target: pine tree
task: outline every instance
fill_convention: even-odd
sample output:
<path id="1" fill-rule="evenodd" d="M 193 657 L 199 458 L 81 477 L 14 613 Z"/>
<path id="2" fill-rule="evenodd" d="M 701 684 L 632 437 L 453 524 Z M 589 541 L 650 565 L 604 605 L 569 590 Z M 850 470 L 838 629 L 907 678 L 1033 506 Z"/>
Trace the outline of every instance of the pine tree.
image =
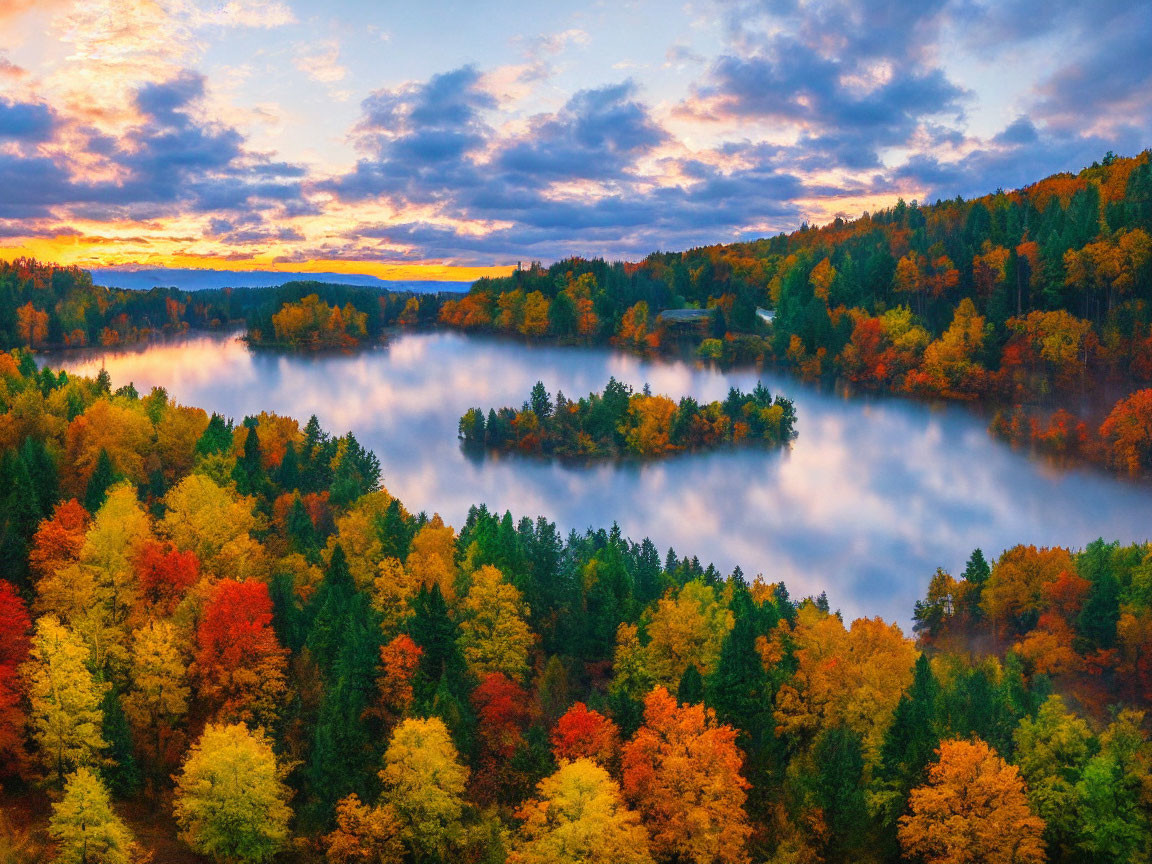
<path id="1" fill-rule="evenodd" d="M 879 819 L 885 840 L 894 853 L 897 844 L 896 833 L 898 819 L 906 810 L 909 795 L 912 789 L 926 782 L 929 766 L 935 757 L 941 734 L 941 690 L 926 656 L 921 653 L 915 664 L 913 681 L 898 702 L 881 748 L 881 760 L 876 772 L 880 790 L 875 799 L 881 803 Z"/>
<path id="2" fill-rule="evenodd" d="M 320 542 L 314 525 L 306 507 L 299 495 L 295 495 L 285 521 L 285 529 L 291 544 L 292 551 L 299 553 L 313 560 L 319 551 Z"/>
<path id="3" fill-rule="evenodd" d="M 704 700 L 704 687 L 703 680 L 695 664 L 689 663 L 680 679 L 677 691 L 677 701 L 681 704 L 688 705 L 701 704 Z"/>
<path id="4" fill-rule="evenodd" d="M 106 449 L 101 448 L 96 465 L 88 481 L 83 502 L 86 510 L 95 515 L 103 504 L 108 490 L 120 480 L 119 476 Z"/>
<path id="5" fill-rule="evenodd" d="M 325 684 L 308 772 L 309 783 L 314 800 L 312 818 L 317 825 L 330 823 L 336 801 L 351 792 L 365 797 L 373 754 L 363 715 L 371 702 L 374 690 L 375 672 L 381 642 L 379 621 L 366 594 L 357 590 L 341 545 L 333 547 L 328 568 L 314 599 L 314 614 L 306 642 Z"/>
<path id="6" fill-rule="evenodd" d="M 231 423 L 226 421 L 221 415 L 213 413 L 205 430 L 196 443 L 195 452 L 198 456 L 206 456 L 218 453 L 226 454 L 231 448 L 233 443 Z"/>
<path id="7" fill-rule="evenodd" d="M 136 758 L 128 720 L 123 709 L 120 694 L 114 686 L 107 684 L 101 706 L 103 735 L 107 743 L 105 754 L 108 761 L 101 773 L 110 791 L 118 798 L 129 798 L 140 789 L 142 777 Z"/>
<path id="8" fill-rule="evenodd" d="M 828 861 L 847 861 L 858 857 L 854 854 L 865 846 L 869 817 L 864 785 L 864 762 L 860 737 L 845 726 L 837 726 L 824 732 L 815 743 L 813 757 L 817 767 L 816 794 L 828 832 L 825 848 Z"/>

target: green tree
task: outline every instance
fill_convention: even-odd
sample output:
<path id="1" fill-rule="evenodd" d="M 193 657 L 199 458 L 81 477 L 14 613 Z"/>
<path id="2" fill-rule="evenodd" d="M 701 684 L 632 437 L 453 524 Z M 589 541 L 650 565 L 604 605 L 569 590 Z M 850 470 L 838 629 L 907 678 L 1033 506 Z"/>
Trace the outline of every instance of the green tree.
<path id="1" fill-rule="evenodd" d="M 352 793 L 365 797 L 374 754 L 364 716 L 373 699 L 375 674 L 381 641 L 380 622 L 367 595 L 356 588 L 341 546 L 337 544 L 333 549 L 325 576 L 314 598 L 315 616 L 306 642 L 321 673 L 324 687 L 308 771 L 309 784 L 317 806 L 314 815 L 318 822 L 328 823 L 337 800 Z"/>
<path id="2" fill-rule="evenodd" d="M 1101 737 L 1101 751 L 1087 763 L 1075 788 L 1075 806 L 1081 821 L 1078 848 L 1094 862 L 1105 864 L 1135 864 L 1146 860 L 1152 837 L 1152 750 L 1141 729 L 1143 714 L 1124 710 Z"/>
<path id="3" fill-rule="evenodd" d="M 1046 821 L 1046 835 L 1050 858 L 1074 860 L 1076 835 L 1079 825 L 1076 785 L 1092 750 L 1093 736 L 1086 722 L 1067 710 L 1061 697 L 1053 694 L 1041 707 L 1035 718 L 1027 717 L 1022 719 L 1014 734 L 1016 762 L 1027 784 L 1029 800 L 1034 811 Z"/>
<path id="4" fill-rule="evenodd" d="M 813 757 L 816 767 L 815 797 L 821 808 L 828 832 L 825 847 L 827 860 L 853 860 L 866 845 L 869 816 L 864 785 L 864 761 L 860 736 L 845 726 L 836 726 L 823 732 L 815 742 Z"/>
<path id="5" fill-rule="evenodd" d="M 88 481 L 83 502 L 86 510 L 93 514 L 97 513 L 104 502 L 108 490 L 121 479 L 106 449 L 101 448 L 95 467 Z"/>

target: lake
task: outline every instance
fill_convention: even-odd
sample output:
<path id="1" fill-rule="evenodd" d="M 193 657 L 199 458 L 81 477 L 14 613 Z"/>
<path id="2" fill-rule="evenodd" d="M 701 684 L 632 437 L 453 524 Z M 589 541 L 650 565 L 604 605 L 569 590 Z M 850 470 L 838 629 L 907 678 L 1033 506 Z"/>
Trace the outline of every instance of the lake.
<path id="1" fill-rule="evenodd" d="M 313 356 L 250 352 L 235 334 L 199 335 L 128 350 L 93 350 L 40 357 L 41 362 L 92 376 L 105 364 L 115 388 L 132 381 L 141 393 L 163 385 L 173 399 L 236 418 L 268 410 L 306 420 L 313 412 L 331 432 L 353 431 L 381 460 L 385 484 L 411 511 L 436 511 L 459 529 L 471 504 L 486 503 L 491 510 L 554 520 L 564 532 L 618 524 L 634 540 L 650 537 L 663 554 L 669 546 L 728 572 L 738 563 L 747 574 L 785 582 L 794 598 L 824 591 L 846 617 L 881 615 L 906 625 L 936 566 L 959 575 L 971 550 L 979 545 L 990 559 L 1016 543 L 1080 547 L 1100 536 L 1128 542 L 1152 538 L 1152 485 L 1113 477 L 1091 468 L 1062 469 L 989 437 L 985 418 L 961 405 L 933 405 L 887 396 L 843 396 L 777 372 L 721 371 L 684 361 L 646 360 L 604 349 L 531 346 L 494 338 L 434 332 L 398 335 L 390 345 L 353 355 Z M 647 381 L 655 393 L 721 400 L 732 384 L 748 391 L 758 381 L 795 401 L 799 436 L 787 451 L 748 450 L 678 456 L 658 462 L 582 467 L 510 456 L 477 458 L 463 454 L 457 439 L 457 419 L 468 407 L 520 406 L 537 379 L 572 398 L 602 389 L 610 374 L 638 389 Z"/>

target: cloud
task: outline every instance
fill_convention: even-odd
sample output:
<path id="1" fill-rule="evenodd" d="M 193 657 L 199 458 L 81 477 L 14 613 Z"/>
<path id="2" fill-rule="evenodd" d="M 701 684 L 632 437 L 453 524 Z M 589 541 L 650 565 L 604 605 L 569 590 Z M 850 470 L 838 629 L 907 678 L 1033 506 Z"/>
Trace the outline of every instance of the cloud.
<path id="1" fill-rule="evenodd" d="M 1152 62 L 1150 56 L 1152 41 L 1152 3 L 1132 4 L 1127 11 L 1095 24 L 1093 28 L 1094 39 L 1074 52 L 1068 60 L 1039 85 L 1034 113 L 1049 123 L 1070 129 L 1088 129 L 1105 128 L 1132 124 L 1143 132 L 1145 145 L 1152 134 Z"/>
<path id="2" fill-rule="evenodd" d="M 297 19 L 290 7 L 283 3 L 270 0 L 250 0 L 246 2 L 232 1 L 221 5 L 209 12 L 199 14 L 195 19 L 201 26 L 208 25 L 224 27 L 242 27 L 262 29 L 272 29 L 295 23 Z"/>
<path id="3" fill-rule="evenodd" d="M 576 93 L 558 113 L 531 118 L 527 132 L 517 140 L 502 147 L 493 162 L 496 166 L 522 178 L 522 183 L 542 178 L 557 180 L 611 179 L 620 177 L 633 166 L 637 158 L 651 151 L 669 138 L 668 134 L 654 122 L 646 106 L 635 99 L 635 89 L 631 81 L 620 84 Z"/>
<path id="4" fill-rule="evenodd" d="M 13 140 L 29 142 L 45 141 L 51 138 L 57 126 L 57 119 L 53 111 L 45 104 L 15 102 L 0 98 L 0 140 Z"/>
<path id="5" fill-rule="evenodd" d="M 333 84 L 346 78 L 347 70 L 340 63 L 340 46 L 336 39 L 329 39 L 304 47 L 304 53 L 298 55 L 293 61 L 296 67 L 314 80 L 326 84 Z"/>

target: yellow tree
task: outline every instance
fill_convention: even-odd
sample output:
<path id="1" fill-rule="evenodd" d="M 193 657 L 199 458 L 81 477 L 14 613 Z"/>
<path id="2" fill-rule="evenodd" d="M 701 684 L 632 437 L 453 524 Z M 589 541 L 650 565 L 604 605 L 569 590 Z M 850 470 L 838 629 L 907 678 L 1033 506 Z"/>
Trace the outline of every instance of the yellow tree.
<path id="1" fill-rule="evenodd" d="M 878 619 L 857 619 L 847 631 L 838 617 L 822 611 L 809 602 L 799 610 L 792 637 L 797 665 L 795 673 L 777 694 L 775 716 L 778 732 L 794 736 L 802 748 L 807 748 L 821 731 L 843 723 L 860 736 L 866 760 L 875 764 L 893 712 L 901 694 L 912 681 L 916 649 L 896 625 L 889 625 Z"/>
<path id="2" fill-rule="evenodd" d="M 363 590 L 369 590 L 377 576 L 384 554 L 384 548 L 376 525 L 383 518 L 393 498 L 386 490 L 379 490 L 359 498 L 347 512 L 336 520 L 336 533 L 329 539 L 325 554 L 326 558 L 330 556 L 335 545 L 339 544 L 344 551 L 348 566 L 357 587 Z M 408 516 L 402 509 L 402 515 Z"/>
<path id="3" fill-rule="evenodd" d="M 523 306 L 523 315 L 519 328 L 520 332 L 526 336 L 540 336 L 546 333 L 549 325 L 548 315 L 549 311 L 549 301 L 540 291 L 533 291 L 526 296 Z"/>
<path id="4" fill-rule="evenodd" d="M 393 808 L 402 826 L 401 836 L 414 856 L 436 856 L 443 859 L 462 836 L 463 796 L 469 773 L 468 769 L 460 764 L 458 754 L 445 725 L 438 717 L 425 719 L 409 718 L 396 727 L 384 757 L 384 767 L 378 774 L 385 787 L 380 802 Z"/>
<path id="5" fill-rule="evenodd" d="M 677 407 L 675 402 L 663 395 L 649 396 L 638 394 L 632 396 L 629 402 L 629 414 L 631 426 L 626 435 L 626 442 L 629 450 L 640 455 L 660 454 L 670 449 L 670 434 L 673 416 Z"/>
<path id="6" fill-rule="evenodd" d="M 938 761 L 930 767 L 928 783 L 911 791 L 910 813 L 900 818 L 898 834 L 905 855 L 932 864 L 1036 864 L 1046 861 L 1042 836 L 1046 824 L 1030 810 L 1024 784 L 1016 767 L 1006 763 L 983 740 L 954 740 L 941 742 Z"/>
<path id="7" fill-rule="evenodd" d="M 749 860 L 745 845 L 752 831 L 745 811 L 746 791 L 751 785 L 739 774 L 744 756 L 735 744 L 736 732 L 732 727 L 718 724 L 712 711 L 699 704 L 682 706 L 662 687 L 657 687 L 645 700 L 644 723 L 623 750 L 622 789 L 627 800 L 637 808 L 651 835 L 651 850 L 659 858 L 702 864 L 743 864 Z"/>
<path id="8" fill-rule="evenodd" d="M 165 766 L 169 764 L 172 750 L 179 746 L 179 722 L 187 712 L 190 690 L 187 681 L 187 663 L 182 654 L 176 629 L 168 621 L 151 621 L 135 632 L 131 655 L 130 672 L 131 686 L 121 702 L 143 752 L 155 770 L 154 782 L 161 780 Z"/>
<path id="9" fill-rule="evenodd" d="M 100 752 L 107 746 L 102 737 L 102 719 L 101 704 L 103 690 L 87 667 L 89 652 L 81 639 L 61 625 L 54 616 L 44 616 L 37 621 L 29 659 L 23 668 L 28 684 L 27 690 L 31 706 L 31 730 L 49 781 L 59 784 L 68 772 L 80 766 L 97 765 L 103 761 Z"/>
<path id="10" fill-rule="evenodd" d="M 538 784 L 536 798 L 525 803 L 516 814 L 522 823 L 514 849 L 508 858 L 509 864 L 564 864 L 575 861 L 585 864 L 651 864 L 647 834 L 637 814 L 625 806 L 618 786 L 603 767 L 588 759 L 579 759 L 572 762 L 563 762 L 558 771 Z"/>
<path id="11" fill-rule="evenodd" d="M 497 568 L 486 564 L 473 574 L 471 587 L 461 606 L 462 620 L 460 626 L 459 645 L 470 671 L 479 681 L 494 672 L 501 672 L 514 681 L 522 680 L 528 669 L 528 653 L 534 641 L 534 637 L 526 621 L 528 610 L 518 589 L 505 581 Z"/>
<path id="12" fill-rule="evenodd" d="M 97 775 L 85 767 L 80 767 L 67 778 L 62 800 L 53 804 L 49 825 L 49 833 L 58 845 L 54 860 L 63 864 L 127 864 L 139 858 L 131 833 L 113 810 L 108 792 Z"/>
<path id="13" fill-rule="evenodd" d="M 645 648 L 640 641 L 637 625 L 621 623 L 617 629 L 615 650 L 613 660 L 613 677 L 609 687 L 610 694 L 614 696 L 625 696 L 634 700 L 643 699 L 653 688 L 653 677 L 648 667 L 648 656 Z"/>
<path id="14" fill-rule="evenodd" d="M 194 551 L 203 563 L 208 564 L 229 542 L 240 538 L 259 527 L 259 520 L 253 513 L 253 500 L 222 487 L 206 476 L 195 472 L 185 478 L 165 496 L 166 514 L 159 527 L 161 533 L 181 550 Z"/>
<path id="15" fill-rule="evenodd" d="M 825 257 L 813 268 L 809 276 L 809 282 L 813 289 L 815 296 L 826 303 L 829 301 L 830 291 L 837 276 L 837 270 L 832 266 L 829 258 Z"/>
<path id="16" fill-rule="evenodd" d="M 244 864 L 268 860 L 284 846 L 289 836 L 288 825 L 292 815 L 287 803 L 289 791 L 281 779 L 281 772 L 270 742 L 262 730 L 252 731 L 242 724 L 220 725 L 208 725 L 199 741 L 190 750 L 177 779 L 174 813 L 181 830 L 181 837 L 197 853 L 210 856 L 222 864 Z"/>
<path id="17" fill-rule="evenodd" d="M 435 514 L 432 519 L 417 532 L 411 543 L 410 550 L 405 565 L 407 572 L 419 582 L 429 586 L 438 584 L 446 600 L 450 602 L 455 596 L 455 536 L 451 526 L 445 526 L 439 514 Z"/>
<path id="18" fill-rule="evenodd" d="M 70 494 L 82 498 L 87 484 L 100 456 L 101 450 L 105 450 L 117 469 L 135 484 L 147 481 L 146 458 L 152 451 L 154 428 L 148 417 L 133 403 L 128 402 L 122 398 L 100 399 L 94 402 L 80 415 L 74 418 L 66 429 L 65 458 L 74 469 L 63 477 L 64 486 Z"/>
<path id="19" fill-rule="evenodd" d="M 387 632 L 395 632 L 409 616 L 411 611 L 409 601 L 419 592 L 420 580 L 412 576 L 396 557 L 387 557 L 379 562 L 377 574 L 371 585 L 372 606 L 382 615 L 382 624 Z"/>
<path id="20" fill-rule="evenodd" d="M 656 681 L 667 686 L 675 687 L 689 665 L 694 665 L 702 676 L 708 676 L 715 668 L 724 639 L 733 626 L 733 614 L 717 598 L 714 589 L 700 580 L 693 580 L 683 586 L 675 598 L 661 598 L 647 628 L 650 641 L 647 647 L 647 668 Z"/>
<path id="21" fill-rule="evenodd" d="M 133 616 L 139 608 L 138 578 L 134 560 L 142 547 L 153 538 L 150 517 L 138 501 L 135 488 L 124 482 L 111 489 L 88 530 L 80 556 L 80 567 L 91 574 L 93 589 L 93 604 L 82 617 L 72 622 L 89 644 L 96 667 L 102 667 L 110 660 L 118 664 L 126 658 L 127 642 Z"/>

